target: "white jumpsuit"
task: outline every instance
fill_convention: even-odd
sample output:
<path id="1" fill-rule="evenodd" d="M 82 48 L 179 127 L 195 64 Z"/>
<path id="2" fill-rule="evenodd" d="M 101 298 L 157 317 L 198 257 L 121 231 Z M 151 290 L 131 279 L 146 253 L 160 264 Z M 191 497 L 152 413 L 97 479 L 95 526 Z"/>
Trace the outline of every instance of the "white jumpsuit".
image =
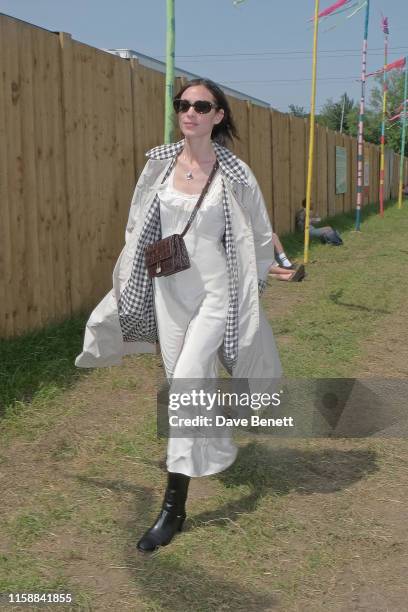
<path id="1" fill-rule="evenodd" d="M 228 306 L 228 278 L 226 256 L 222 241 L 225 228 L 225 220 L 222 202 L 222 185 L 220 171 L 218 170 L 194 220 L 184 238 L 192 267 L 167 277 L 154 278 L 154 291 L 155 311 L 161 352 L 167 378 L 171 381 L 175 379 L 215 379 L 218 375 L 217 352 L 223 342 Z M 227 430 L 222 437 L 196 437 L 169 437 L 167 451 L 167 471 L 182 473 L 193 477 L 210 475 L 224 470 L 236 460 L 238 448 Z M 160 201 L 160 210 L 162 237 L 182 232 L 200 194 L 189 195 L 173 189 L 174 169 L 166 181 L 157 190 Z"/>

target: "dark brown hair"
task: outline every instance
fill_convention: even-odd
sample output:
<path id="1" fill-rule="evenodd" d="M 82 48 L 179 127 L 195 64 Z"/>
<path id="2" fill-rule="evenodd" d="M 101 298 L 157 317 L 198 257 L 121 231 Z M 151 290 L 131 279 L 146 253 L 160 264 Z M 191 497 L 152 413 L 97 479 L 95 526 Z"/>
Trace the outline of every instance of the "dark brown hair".
<path id="1" fill-rule="evenodd" d="M 226 147 L 227 141 L 233 142 L 233 138 L 239 139 L 238 133 L 233 119 L 231 110 L 227 99 L 224 93 L 216 83 L 208 79 L 202 78 L 198 78 L 189 81 L 179 90 L 175 96 L 175 99 L 181 97 L 182 95 L 189 87 L 201 85 L 205 86 L 212 94 L 218 107 L 224 109 L 224 116 L 221 122 L 213 127 L 211 135 L 211 139 Z"/>

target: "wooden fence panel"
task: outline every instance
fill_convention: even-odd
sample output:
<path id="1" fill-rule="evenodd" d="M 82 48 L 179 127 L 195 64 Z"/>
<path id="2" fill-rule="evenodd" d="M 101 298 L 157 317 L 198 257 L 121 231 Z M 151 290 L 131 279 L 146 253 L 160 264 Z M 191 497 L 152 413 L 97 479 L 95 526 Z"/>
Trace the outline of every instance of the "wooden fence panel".
<path id="1" fill-rule="evenodd" d="M 0 272 L 2 281 L 0 285 L 1 333 L 6 336 L 11 336 L 15 330 L 13 313 L 15 302 L 14 289 L 12 239 L 14 226 L 11 211 L 11 204 L 13 195 L 11 191 L 14 185 L 13 177 L 9 178 L 9 167 L 13 162 L 9 153 L 9 123 L 10 107 L 13 103 L 11 84 L 13 82 L 9 71 L 7 50 L 9 46 L 9 37 L 12 32 L 9 27 L 8 20 L 1 18 L 0 23 L 0 66 L 2 77 L 0 81 L 0 95 L 3 102 L 0 106 L 0 210 L 1 217 L 0 228 Z"/>
<path id="2" fill-rule="evenodd" d="M 19 334 L 24 328 L 27 319 L 26 302 L 26 286 L 27 282 L 26 271 L 27 255 L 25 241 L 26 223 L 23 194 L 24 187 L 23 176 L 23 153 L 21 141 L 21 134 L 22 130 L 21 121 L 22 109 L 21 90 L 22 86 L 18 63 L 19 53 L 20 26 L 13 20 L 4 21 L 1 34 L 2 42 L 3 70 L 3 78 L 5 98 L 5 136 L 7 163 L 7 196 L 9 211 L 9 223 L 11 239 L 9 245 L 11 255 L 9 276 L 7 286 L 11 296 L 11 310 L 9 315 L 12 319 L 12 328 L 14 333 Z"/>
<path id="3" fill-rule="evenodd" d="M 328 215 L 332 216 L 336 214 L 336 206 L 335 183 L 335 133 L 332 131 L 328 131 L 327 136 L 327 157 L 328 189 Z"/>
<path id="4" fill-rule="evenodd" d="M 76 166 L 76 179 L 78 187 L 77 200 L 74 204 L 71 229 L 75 233 L 76 241 L 74 248 L 76 248 L 79 264 L 78 276 L 73 287 L 78 296 L 82 307 L 87 308 L 91 307 L 94 282 L 97 255 L 96 248 L 96 232 L 99 221 L 96 217 L 96 202 L 91 191 L 95 189 L 95 178 L 92 174 L 92 166 L 90 166 L 90 150 L 92 146 L 92 138 L 90 122 L 91 91 L 93 74 L 91 48 L 87 45 L 75 41 L 73 45 L 74 76 L 75 82 L 74 86 L 77 91 L 76 106 L 78 126 L 76 149 L 78 153 L 78 162 Z M 89 286 L 89 279 L 92 279 L 92 287 Z"/>
<path id="5" fill-rule="evenodd" d="M 290 198 L 291 194 L 290 183 L 290 151 L 289 128 L 289 119 L 288 115 L 275 111 L 271 111 L 273 128 L 272 127 L 273 139 L 273 199 L 274 203 L 273 222 L 275 231 L 280 234 L 286 233 L 291 230 L 291 205 Z"/>
<path id="6" fill-rule="evenodd" d="M 54 319 L 63 319 L 70 315 L 71 311 L 70 286 L 70 260 L 68 248 L 68 221 L 66 195 L 64 180 L 65 170 L 64 166 L 65 156 L 65 136 L 63 126 L 63 116 L 61 104 L 61 63 L 59 38 L 41 30 L 45 65 L 43 85 L 44 106 L 47 110 L 47 123 L 46 136 L 48 153 L 47 160 L 50 176 L 48 187 L 48 198 L 45 202 L 51 217 L 50 238 L 51 248 L 54 303 Z"/>
<path id="7" fill-rule="evenodd" d="M 46 297 L 41 293 L 40 270 L 40 262 L 38 234 L 37 179 L 35 165 L 36 146 L 34 134 L 34 122 L 35 112 L 33 90 L 33 52 L 32 29 L 24 24 L 20 24 L 21 32 L 19 50 L 19 67 L 21 82 L 21 132 L 24 170 L 22 175 L 23 185 L 23 190 L 21 195 L 25 218 L 26 274 L 27 281 L 25 294 L 27 314 L 24 329 L 37 327 L 41 325 L 44 313 L 41 300 Z M 58 105 L 58 96 L 56 102 Z"/>
<path id="8" fill-rule="evenodd" d="M 35 161 L 37 181 L 37 204 L 39 217 L 38 228 L 38 235 L 40 266 L 40 281 L 42 300 L 42 316 L 43 322 L 53 321 L 60 317 L 59 310 L 65 299 L 64 309 L 67 314 L 70 310 L 69 295 L 66 288 L 70 281 L 65 276 L 64 258 L 68 256 L 65 249 L 63 256 L 57 243 L 61 240 L 63 250 L 66 237 L 65 189 L 63 183 L 57 186 L 57 171 L 54 165 L 59 162 L 54 157 L 53 143 L 56 130 L 55 124 L 58 120 L 58 111 L 52 108 L 51 96 L 60 97 L 60 85 L 53 82 L 50 67 L 50 55 L 54 50 L 57 61 L 59 57 L 58 40 L 50 34 L 38 28 L 33 31 L 33 51 L 34 65 L 33 69 L 35 126 L 36 157 Z M 57 207 L 63 210 L 63 220 L 57 218 Z M 56 207 L 56 198 L 62 199 Z M 65 230 L 65 235 L 63 240 L 61 235 Z M 59 79 L 59 66 L 56 70 Z M 59 227 L 58 222 L 62 223 L 63 227 Z"/>
<path id="9" fill-rule="evenodd" d="M 369 143 L 365 143 L 364 148 L 365 151 L 364 158 L 368 160 L 369 164 L 369 184 L 366 190 L 365 197 L 366 198 L 365 203 L 368 204 L 372 202 L 373 195 L 375 192 L 376 179 L 377 165 L 377 160 L 373 157 L 371 149 Z"/>
<path id="10" fill-rule="evenodd" d="M 95 297 L 101 296 L 110 287 L 113 267 L 124 244 L 124 230 L 136 181 L 133 133 L 133 121 L 134 121 L 130 63 L 108 53 L 96 57 L 98 68 L 95 72 L 96 81 L 94 91 L 97 96 L 99 86 L 101 93 L 105 87 L 103 75 L 112 70 L 112 89 L 106 104 L 101 108 L 99 117 L 95 117 L 94 134 L 94 147 L 96 147 L 110 115 L 114 118 L 112 140 L 113 146 L 109 149 L 109 156 L 101 151 L 97 156 L 93 155 L 96 176 L 106 176 L 111 177 L 103 193 L 99 190 L 101 224 L 98 228 L 97 238 L 98 246 L 98 265 L 101 269 L 100 285 L 95 287 Z"/>
<path id="11" fill-rule="evenodd" d="M 273 217 L 272 208 L 272 154 L 271 131 L 271 118 L 269 109 L 264 108 L 248 103 L 249 139 L 249 153 L 250 157 L 249 164 L 256 177 L 262 192 L 268 211 L 271 221 Z"/>
<path id="12" fill-rule="evenodd" d="M 87 221 L 83 217 L 83 209 L 81 197 L 79 176 L 82 168 L 82 157 L 84 153 L 82 138 L 82 122 L 81 111 L 79 103 L 81 98 L 81 84 L 79 78 L 79 71 L 74 53 L 74 44 L 70 34 L 61 32 L 59 36 L 61 51 L 61 71 L 62 93 L 61 103 L 63 114 L 63 125 L 65 136 L 65 157 L 64 164 L 65 188 L 67 207 L 68 229 L 68 250 L 70 261 L 70 299 L 72 311 L 77 312 L 83 308 L 83 295 L 81 281 L 83 263 L 82 263 L 80 246 L 81 238 L 80 233 L 82 224 Z"/>
<path id="13" fill-rule="evenodd" d="M 318 163 L 319 153 L 318 130 L 318 126 L 319 125 L 315 124 L 314 131 L 314 148 L 312 176 L 311 204 L 312 209 L 316 211 L 317 203 L 317 183 Z M 309 150 L 310 128 L 310 123 L 309 119 L 305 119 L 305 154 L 306 176 L 306 184 L 307 182 L 307 173 Z M 306 185 L 305 187 L 305 195 L 306 193 Z"/>
<path id="14" fill-rule="evenodd" d="M 378 187 L 376 173 L 377 175 L 377 160 L 373 153 L 370 143 L 365 143 L 365 149 L 367 152 L 367 157 L 369 161 L 369 170 L 370 174 L 369 181 L 369 186 L 367 192 L 367 204 L 377 201 L 378 195 Z"/>
<path id="15" fill-rule="evenodd" d="M 249 139 L 248 110 L 247 101 L 234 98 L 230 96 L 226 96 L 230 105 L 232 114 L 237 128 L 238 134 L 240 140 L 235 140 L 231 148 L 235 155 L 247 163 L 250 164 Z"/>
<path id="16" fill-rule="evenodd" d="M 398 198 L 399 183 L 400 165 L 400 160 L 401 156 L 397 154 L 394 157 L 393 179 L 393 183 L 392 196 L 391 196 L 393 199 Z"/>
<path id="17" fill-rule="evenodd" d="M 291 207 L 290 222 L 290 228 L 293 232 L 295 228 L 295 220 L 296 212 L 302 208 L 302 202 L 306 195 L 306 172 L 307 170 L 305 162 L 305 122 L 303 118 L 291 116 L 289 118 L 290 142 L 290 164 L 291 168 L 290 173 L 290 187 L 291 191 L 290 196 Z"/>
<path id="18" fill-rule="evenodd" d="M 76 190 L 70 192 L 70 252 L 78 267 L 74 271 L 71 283 L 73 309 L 89 307 L 104 295 L 110 286 L 113 266 L 124 242 L 124 228 L 135 183 L 135 168 L 133 130 L 133 110 L 130 63 L 112 54 L 104 53 L 81 43 L 73 42 L 70 51 L 72 58 L 72 75 L 75 93 L 65 102 L 71 106 L 71 111 L 68 115 L 68 127 L 74 125 L 75 129 L 68 143 L 67 158 L 74 149 L 78 154 L 75 162 L 69 165 L 68 171 L 76 183 Z"/>
<path id="19" fill-rule="evenodd" d="M 373 180 L 370 186 L 371 189 L 370 194 L 370 202 L 379 203 L 380 172 L 380 149 L 374 145 L 370 143 L 369 147 L 370 151 L 371 165 L 374 167 Z"/>
<path id="20" fill-rule="evenodd" d="M 132 64 L 132 78 L 134 121 L 134 139 L 137 144 L 136 149 L 136 163 L 137 177 L 140 174 L 146 162 L 145 152 L 158 145 L 163 143 L 164 125 L 164 111 L 165 103 L 164 99 L 165 83 L 165 75 L 141 65 L 136 60 L 131 60 Z"/>
<path id="21" fill-rule="evenodd" d="M 109 53 L 99 54 L 92 53 L 84 77 L 88 82 L 88 95 L 82 112 L 87 116 L 89 104 L 90 115 L 89 136 L 89 148 L 86 152 L 90 169 L 89 176 L 93 177 L 89 189 L 94 205 L 89 212 L 94 219 L 94 232 L 90 237 L 89 248 L 93 251 L 86 256 L 92 256 L 93 266 L 85 271 L 82 281 L 82 290 L 87 292 L 86 303 L 96 303 L 107 291 L 111 286 L 111 278 L 114 258 L 124 241 L 123 224 L 120 232 L 118 220 L 124 223 L 126 214 L 118 195 L 118 182 L 127 180 L 118 150 L 122 146 L 121 141 L 127 142 L 127 134 L 123 132 L 118 115 L 118 110 L 121 104 L 118 98 L 124 95 L 116 74 L 118 58 Z M 132 135 L 133 123 L 129 117 L 128 134 Z M 81 201 L 82 208 L 87 208 L 86 201 Z M 131 185 L 129 186 L 128 198 L 130 198 Z M 133 149 L 130 155 L 133 162 Z M 133 146 L 133 137 L 130 138 Z"/>
<path id="22" fill-rule="evenodd" d="M 327 128 L 323 126 L 317 125 L 317 141 L 318 145 L 317 172 L 316 191 L 317 189 L 316 206 L 317 214 L 322 218 L 328 217 L 328 196 L 327 163 L 328 159 L 327 148 Z"/>
<path id="23" fill-rule="evenodd" d="M 346 150 L 346 171 L 347 175 L 346 186 L 346 192 L 344 195 L 344 204 L 345 212 L 349 212 L 351 210 L 352 196 L 352 157 L 351 140 L 349 136 L 343 134 L 343 145 Z"/>
<path id="24" fill-rule="evenodd" d="M 174 113 L 174 136 L 173 140 L 176 142 L 185 138 L 179 127 L 178 116 Z M 186 77 L 176 77 L 175 82 L 174 91 L 175 95 L 188 80 Z"/>
<path id="25" fill-rule="evenodd" d="M 345 198 L 344 194 L 335 194 L 335 203 L 336 214 L 343 213 L 345 209 Z M 335 136 L 335 147 L 344 147 L 344 140 L 342 134 L 336 131 Z M 335 176 L 334 178 L 336 186 L 336 164 L 335 167 Z"/>

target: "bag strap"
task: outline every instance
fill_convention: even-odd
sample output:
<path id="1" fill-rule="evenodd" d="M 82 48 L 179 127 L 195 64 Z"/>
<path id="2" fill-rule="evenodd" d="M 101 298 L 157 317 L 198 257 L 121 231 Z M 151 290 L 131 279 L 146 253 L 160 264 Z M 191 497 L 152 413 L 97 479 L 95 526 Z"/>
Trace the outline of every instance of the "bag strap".
<path id="1" fill-rule="evenodd" d="M 207 192 L 213 179 L 218 167 L 218 160 L 216 160 L 211 172 L 197 202 L 183 231 L 180 236 L 183 237 L 186 233 L 190 227 Z"/>

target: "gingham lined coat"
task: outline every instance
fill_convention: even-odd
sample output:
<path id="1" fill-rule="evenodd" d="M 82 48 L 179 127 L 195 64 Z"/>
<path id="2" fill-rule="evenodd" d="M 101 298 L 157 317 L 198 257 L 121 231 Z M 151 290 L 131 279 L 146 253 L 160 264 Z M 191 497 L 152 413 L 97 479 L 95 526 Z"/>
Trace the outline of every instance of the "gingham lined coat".
<path id="1" fill-rule="evenodd" d="M 225 219 L 225 233 L 223 241 L 227 260 L 229 305 L 223 344 L 219 351 L 219 358 L 228 371 L 236 377 L 272 378 L 281 376 L 281 367 L 272 332 L 260 305 L 259 294 L 263 291 L 269 267 L 274 261 L 272 230 L 261 191 L 253 173 L 247 165 L 226 148 L 212 141 L 222 177 L 222 203 Z M 90 316 L 86 327 L 83 351 L 74 362 L 79 367 L 102 367 L 119 365 L 124 354 L 155 352 L 158 338 L 154 312 L 153 289 L 144 262 L 144 250 L 147 245 L 161 238 L 160 215 L 160 203 L 156 189 L 169 175 L 184 144 L 182 140 L 176 143 L 158 146 L 145 153 L 149 159 L 139 178 L 132 198 L 126 232 L 126 243 L 113 270 L 113 288 L 97 306 Z"/>

